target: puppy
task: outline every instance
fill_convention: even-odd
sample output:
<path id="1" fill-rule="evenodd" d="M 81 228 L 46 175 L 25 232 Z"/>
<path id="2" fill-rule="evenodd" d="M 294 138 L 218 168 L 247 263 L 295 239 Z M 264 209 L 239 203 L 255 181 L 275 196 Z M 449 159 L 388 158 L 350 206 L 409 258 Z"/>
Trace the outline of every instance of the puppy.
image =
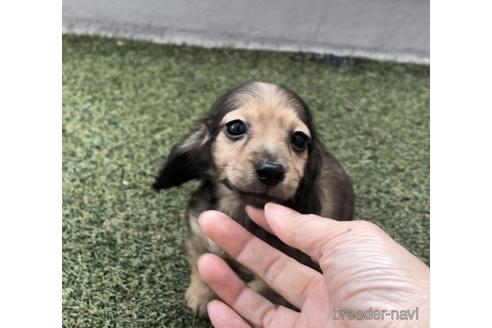
<path id="1" fill-rule="evenodd" d="M 217 296 L 202 280 L 197 268 L 197 259 L 204 253 L 211 252 L 223 257 L 239 274 L 249 274 L 246 270 L 230 258 L 210 239 L 202 234 L 197 219 L 201 212 L 212 209 L 226 213 L 256 236 L 302 263 L 319 270 L 318 266 L 305 254 L 284 244 L 277 238 L 262 229 L 249 219 L 245 212 L 245 204 L 260 207 L 271 201 L 283 204 L 302 213 L 312 213 L 339 220 L 351 220 L 353 215 L 354 199 L 351 181 L 337 161 L 326 151 L 317 136 L 308 107 L 300 97 L 285 87 L 265 82 L 248 82 L 232 89 L 218 99 L 209 112 L 190 136 L 174 147 L 154 183 L 154 189 L 159 190 L 179 185 L 194 178 L 200 180 L 200 185 L 192 195 L 188 205 L 187 214 L 189 226 L 189 235 L 187 243 L 189 264 L 191 268 L 190 284 L 186 292 L 187 305 L 195 315 L 206 316 L 206 304 Z M 267 297 L 277 302 L 282 300 L 259 279 L 250 277 L 250 286 Z"/>

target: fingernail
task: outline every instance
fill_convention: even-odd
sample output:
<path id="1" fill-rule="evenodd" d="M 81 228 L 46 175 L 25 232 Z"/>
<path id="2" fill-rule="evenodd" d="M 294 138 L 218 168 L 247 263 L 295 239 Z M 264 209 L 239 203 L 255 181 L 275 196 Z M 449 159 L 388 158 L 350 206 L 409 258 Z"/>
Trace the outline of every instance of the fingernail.
<path id="1" fill-rule="evenodd" d="M 265 212 L 271 217 L 277 219 L 282 219 L 286 217 L 298 214 L 297 212 L 287 207 L 274 203 L 267 203 L 265 206 Z"/>

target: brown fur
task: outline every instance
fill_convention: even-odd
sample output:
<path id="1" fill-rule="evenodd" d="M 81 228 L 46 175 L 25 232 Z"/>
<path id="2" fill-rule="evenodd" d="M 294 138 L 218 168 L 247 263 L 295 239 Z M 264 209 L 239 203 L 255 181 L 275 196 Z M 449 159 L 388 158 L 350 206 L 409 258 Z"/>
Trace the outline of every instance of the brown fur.
<path id="1" fill-rule="evenodd" d="M 287 88 L 268 83 L 248 82 L 233 89 L 217 100 L 211 111 L 188 138 L 173 148 L 154 185 L 157 190 L 179 185 L 191 179 L 198 179 L 202 182 L 190 199 L 187 212 L 190 235 L 188 239 L 188 257 L 191 270 L 190 284 L 186 293 L 187 304 L 196 315 L 206 316 L 206 304 L 216 296 L 201 279 L 196 264 L 198 258 L 202 253 L 212 252 L 226 259 L 238 273 L 247 276 L 251 274 L 229 257 L 209 238 L 201 233 L 197 218 L 203 211 L 214 209 L 226 213 L 258 237 L 297 260 L 318 270 L 318 266 L 307 255 L 282 243 L 279 239 L 260 228 L 247 217 L 244 209 L 247 204 L 262 207 L 267 201 L 276 201 L 304 213 L 312 213 L 335 219 L 352 220 L 354 203 L 351 181 L 337 161 L 327 152 L 318 140 L 309 109 L 302 99 Z M 255 164 L 267 159 L 282 163 L 286 175 L 281 182 L 271 186 L 261 183 L 255 171 Z M 224 130 L 226 124 L 235 120 L 247 122 L 248 132 L 237 141 L 227 136 Z M 290 136 L 295 132 L 302 132 L 310 139 L 306 151 L 295 151 L 290 143 Z M 280 297 L 274 293 L 258 278 L 251 277 L 250 286 L 270 299 L 274 298 L 278 301 Z"/>

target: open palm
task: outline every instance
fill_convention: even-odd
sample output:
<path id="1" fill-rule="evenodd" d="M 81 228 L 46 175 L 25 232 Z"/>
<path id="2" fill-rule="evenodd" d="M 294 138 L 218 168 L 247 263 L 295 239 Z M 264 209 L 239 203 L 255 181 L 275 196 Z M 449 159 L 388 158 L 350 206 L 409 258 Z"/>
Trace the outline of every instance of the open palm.
<path id="1" fill-rule="evenodd" d="M 212 301 L 208 307 L 209 316 L 215 327 L 346 327 L 418 326 L 426 326 L 428 317 L 429 271 L 428 267 L 392 239 L 376 226 L 365 221 L 340 222 L 313 215 L 303 215 L 279 205 L 267 204 L 264 211 L 247 207 L 247 212 L 253 221 L 274 234 L 287 244 L 303 251 L 319 263 L 323 273 L 318 272 L 285 255 L 252 235 L 248 231 L 224 214 L 213 211 L 203 213 L 199 220 L 203 231 L 235 259 L 253 272 L 300 311 L 275 305 L 248 287 L 228 266 L 221 258 L 208 253 L 199 259 L 199 269 L 203 278 L 223 301 Z"/>

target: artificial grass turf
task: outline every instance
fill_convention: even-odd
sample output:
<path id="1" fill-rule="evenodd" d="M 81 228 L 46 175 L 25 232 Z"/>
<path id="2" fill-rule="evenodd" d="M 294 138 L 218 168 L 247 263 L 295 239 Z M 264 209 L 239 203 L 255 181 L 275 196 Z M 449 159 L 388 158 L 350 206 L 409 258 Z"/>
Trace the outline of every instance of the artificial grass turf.
<path id="1" fill-rule="evenodd" d="M 193 182 L 158 194 L 150 190 L 153 178 L 172 145 L 186 136 L 196 121 L 210 108 L 216 97 L 235 84 L 247 80 L 262 80 L 285 84 L 302 96 L 312 109 L 318 129 L 328 149 L 338 158 L 353 180 L 356 194 L 356 217 L 373 221 L 427 263 L 429 259 L 429 68 L 425 66 L 383 63 L 360 60 L 334 68 L 304 56 L 280 53 L 233 50 L 215 50 L 86 37 L 64 36 L 63 41 L 63 326 L 68 327 L 208 327 L 209 322 L 193 318 L 184 304 L 184 294 L 188 281 L 184 244 L 186 233 L 184 212 L 190 191 L 197 185 Z"/>

